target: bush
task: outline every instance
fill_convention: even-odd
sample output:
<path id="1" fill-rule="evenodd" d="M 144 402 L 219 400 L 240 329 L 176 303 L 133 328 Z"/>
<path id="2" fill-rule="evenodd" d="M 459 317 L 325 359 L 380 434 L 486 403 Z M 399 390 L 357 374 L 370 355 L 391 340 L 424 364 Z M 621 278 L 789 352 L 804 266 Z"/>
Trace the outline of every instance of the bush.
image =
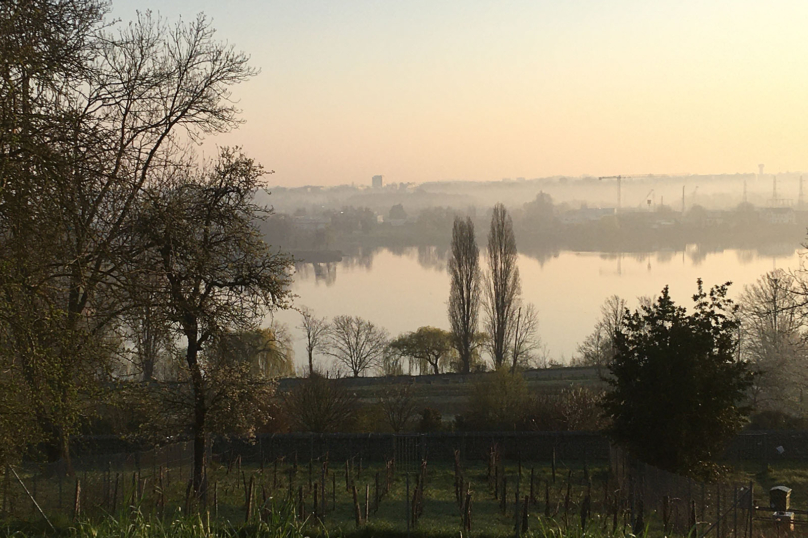
<path id="1" fill-rule="evenodd" d="M 752 415 L 747 429 L 752 430 L 808 430 L 808 418 L 795 416 L 779 411 L 765 411 Z"/>
<path id="2" fill-rule="evenodd" d="M 425 408 L 420 414 L 421 417 L 419 423 L 419 431 L 425 433 L 438 431 L 442 429 L 442 417 L 439 411 L 433 408 Z"/>
<path id="3" fill-rule="evenodd" d="M 481 431 L 512 431 L 526 429 L 530 422 L 531 400 L 524 378 L 520 372 L 511 373 L 507 366 L 503 366 L 492 374 L 486 375 L 473 382 L 470 396 L 468 401 L 466 414 L 461 422 L 465 429 Z"/>

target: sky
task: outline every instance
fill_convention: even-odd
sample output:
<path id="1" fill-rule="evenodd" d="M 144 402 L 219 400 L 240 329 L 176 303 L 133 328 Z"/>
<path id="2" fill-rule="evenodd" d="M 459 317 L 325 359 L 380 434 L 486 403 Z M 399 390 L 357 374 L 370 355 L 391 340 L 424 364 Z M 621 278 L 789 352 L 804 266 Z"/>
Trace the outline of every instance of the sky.
<path id="1" fill-rule="evenodd" d="M 113 0 L 112 15 L 126 22 L 135 16 L 135 10 L 150 10 L 172 20 L 191 20 L 201 11 L 211 18 L 218 37 L 250 55 L 260 74 L 233 90 L 246 122 L 237 131 L 210 139 L 205 145 L 239 145 L 275 174 L 270 182 L 281 186 L 369 184 L 373 175 L 383 174 L 386 182 L 475 181 L 556 176 L 756 172 L 761 162 L 769 173 L 808 170 L 808 37 L 808 1 L 701 0 L 457 1 L 167 0 Z"/>

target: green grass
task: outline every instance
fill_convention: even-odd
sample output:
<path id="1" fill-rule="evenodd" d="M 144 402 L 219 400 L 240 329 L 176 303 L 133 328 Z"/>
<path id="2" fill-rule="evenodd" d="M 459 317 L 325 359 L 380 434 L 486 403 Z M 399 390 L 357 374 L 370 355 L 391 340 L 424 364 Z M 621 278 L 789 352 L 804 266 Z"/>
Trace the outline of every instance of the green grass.
<path id="1" fill-rule="evenodd" d="M 165 508 L 159 509 L 160 493 L 153 483 L 152 469 L 142 471 L 147 485 L 132 505 L 132 476 L 119 477 L 119 499 L 113 512 L 106 490 L 113 487 L 102 472 L 78 473 L 84 484 L 83 512 L 79 523 L 73 523 L 71 506 L 74 482 L 64 481 L 60 508 L 55 478 L 37 482 L 37 499 L 60 535 L 80 537 L 192 537 L 291 536 L 344 537 L 407 536 L 405 505 L 406 479 L 400 468 L 392 481 L 389 494 L 383 498 L 377 510 L 373 510 L 374 474 L 380 470 L 380 485 L 384 485 L 384 468 L 374 464 L 355 476 L 361 507 L 365 502 L 365 486 L 370 485 L 371 510 L 370 519 L 357 528 L 354 517 L 352 494 L 346 490 L 344 466 L 335 468 L 333 462 L 327 482 L 327 513 L 316 518 L 312 513 L 307 464 L 299 466 L 293 478 L 293 500 L 289 503 L 289 466 L 280 464 L 274 488 L 273 466 L 240 468 L 212 464 L 209 476 L 211 488 L 207 510 L 196 516 L 198 507 L 192 505 L 190 515 L 185 509 L 186 473 L 174 468 L 164 479 Z M 529 493 L 530 467 L 534 467 L 537 505 L 530 508 L 528 537 L 578 538 L 611 536 L 612 518 L 605 515 L 603 482 L 608 474 L 604 466 L 588 469 L 592 480 L 592 514 L 586 534 L 580 530 L 579 509 L 587 490 L 583 483 L 583 468 L 579 466 L 559 468 L 553 484 L 550 468 L 544 463 L 525 462 L 522 467 L 521 498 Z M 453 466 L 448 463 L 428 464 L 423 516 L 410 530 L 410 537 L 461 537 L 460 509 L 455 499 Z M 503 514 L 489 487 L 485 466 L 480 463 L 464 463 L 464 473 L 472 489 L 472 537 L 500 537 L 513 536 L 514 518 L 513 497 L 517 465 L 508 461 L 506 472 L 509 481 L 507 514 Z M 793 488 L 792 505 L 797 508 L 808 509 L 808 462 L 778 462 L 764 468 L 760 465 L 738 465 L 727 477 L 735 482 L 754 481 L 758 505 L 765 506 L 768 501 L 768 489 L 778 484 Z M 12 482 L 10 489 L 13 505 L 12 518 L 0 519 L 0 535 L 35 536 L 52 533 L 18 484 Z M 245 483 L 253 477 L 255 503 L 252 521 L 245 522 Z M 661 524 L 655 514 L 646 514 L 647 536 L 662 536 Z M 304 489 L 307 519 L 300 522 L 295 514 L 300 486 Z M 571 482 L 569 511 L 565 517 L 563 505 L 568 477 Z M 550 518 L 545 518 L 545 483 L 550 486 Z M 621 519 L 614 537 L 630 536 Z M 22 474 L 23 481 L 33 491 L 32 475 Z M 415 473 L 411 473 L 410 496 L 415 486 Z M 216 487 L 217 506 L 213 506 L 213 483 Z M 312 475 L 318 482 L 320 475 L 315 464 Z M 332 493 L 332 476 L 336 476 L 336 490 Z"/>

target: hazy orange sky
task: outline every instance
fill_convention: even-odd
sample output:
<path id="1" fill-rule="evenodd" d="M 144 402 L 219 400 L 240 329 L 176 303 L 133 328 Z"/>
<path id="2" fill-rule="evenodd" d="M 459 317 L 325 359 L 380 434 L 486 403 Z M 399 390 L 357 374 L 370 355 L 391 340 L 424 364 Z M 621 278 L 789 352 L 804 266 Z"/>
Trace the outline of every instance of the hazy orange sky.
<path id="1" fill-rule="evenodd" d="M 282 185 L 369 183 L 371 175 L 384 174 L 387 182 L 418 182 L 449 179 L 478 180 L 559 175 L 583 175 L 755 172 L 759 163 L 765 163 L 767 172 L 807 170 L 808 104 L 808 1 L 533 1 L 515 2 L 439 1 L 316 1 L 207 0 L 201 1 L 113 0 L 113 16 L 130 21 L 137 9 L 150 9 L 169 18 L 193 18 L 200 10 L 211 17 L 218 36 L 250 54 L 261 74 L 235 91 L 247 123 L 236 132 L 213 140 L 218 144 L 238 144 L 277 174 L 269 182 Z"/>

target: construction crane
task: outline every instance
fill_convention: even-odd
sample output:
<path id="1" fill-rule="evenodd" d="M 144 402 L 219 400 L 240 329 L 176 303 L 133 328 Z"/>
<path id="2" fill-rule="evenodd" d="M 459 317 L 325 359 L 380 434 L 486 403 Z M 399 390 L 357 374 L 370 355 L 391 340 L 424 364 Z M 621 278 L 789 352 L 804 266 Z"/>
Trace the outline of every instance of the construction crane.
<path id="1" fill-rule="evenodd" d="M 644 199 L 649 209 L 651 208 L 652 202 L 651 196 L 654 192 L 654 189 L 651 189 L 646 195 Z M 642 207 L 642 203 L 640 203 L 640 207 Z"/>
<path id="2" fill-rule="evenodd" d="M 616 210 L 619 212 L 621 208 L 622 188 L 622 180 L 625 179 L 642 177 L 644 178 L 650 176 L 627 176 L 618 175 L 614 176 L 602 176 L 598 178 L 599 180 L 610 179 L 615 179 L 617 186 L 617 205 Z"/>
<path id="3" fill-rule="evenodd" d="M 618 175 L 616 176 L 602 176 L 598 178 L 599 180 L 610 179 L 616 179 L 617 189 L 617 200 L 616 211 L 619 212 L 621 207 L 621 203 L 622 189 L 621 182 L 624 176 Z"/>

